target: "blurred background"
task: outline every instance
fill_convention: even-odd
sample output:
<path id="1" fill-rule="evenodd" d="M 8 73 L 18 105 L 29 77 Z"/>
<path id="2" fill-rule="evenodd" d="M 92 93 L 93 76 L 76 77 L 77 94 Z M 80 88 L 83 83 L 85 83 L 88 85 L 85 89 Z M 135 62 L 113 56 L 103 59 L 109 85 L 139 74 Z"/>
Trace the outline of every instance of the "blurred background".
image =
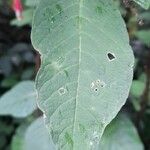
<path id="1" fill-rule="evenodd" d="M 33 13 L 35 9 L 36 3 L 31 0 L 22 0 L 23 10 L 21 18 L 16 18 L 14 10 L 12 7 L 12 0 L 0 0 L 0 96 L 9 91 L 13 87 L 22 81 L 30 80 L 34 80 L 40 65 L 40 61 L 39 54 L 33 49 L 30 38 L 32 19 Z M 119 8 L 124 19 L 125 20 L 130 38 L 130 43 L 132 47 L 135 57 L 134 79 L 131 87 L 130 94 L 125 106 L 121 109 L 128 113 L 138 132 L 140 138 L 146 150 L 150 150 L 150 10 L 145 10 L 136 5 L 132 2 L 128 0 L 115 0 L 116 4 Z M 16 118 L 9 115 L 0 115 L 0 150 L 15 150 L 13 143 L 14 136 L 19 126 L 24 123 L 29 123 L 36 118 L 42 114 L 39 110 L 34 110 L 28 117 L 20 118 Z"/>

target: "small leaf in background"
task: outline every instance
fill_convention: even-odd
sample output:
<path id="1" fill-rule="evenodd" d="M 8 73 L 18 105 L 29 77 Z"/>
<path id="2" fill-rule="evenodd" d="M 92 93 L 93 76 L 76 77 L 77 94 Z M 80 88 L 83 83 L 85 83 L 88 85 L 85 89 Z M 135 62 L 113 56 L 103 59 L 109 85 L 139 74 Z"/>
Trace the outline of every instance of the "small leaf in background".
<path id="1" fill-rule="evenodd" d="M 106 128 L 103 135 L 99 146 L 99 150 L 144 150 L 143 144 L 142 143 L 140 139 L 136 130 L 136 129 L 132 123 L 129 119 L 130 118 L 122 114 L 120 115 L 118 115 Z"/>
<path id="2" fill-rule="evenodd" d="M 143 93 L 145 87 L 145 83 L 141 81 L 137 80 L 133 80 L 132 85 L 130 91 L 131 95 L 135 96 L 136 97 L 140 97 Z"/>
<path id="3" fill-rule="evenodd" d="M 140 111 L 141 110 L 140 99 L 141 98 L 137 98 L 133 97 L 131 101 L 131 102 L 133 106 L 136 111 Z"/>
<path id="4" fill-rule="evenodd" d="M 139 76 L 138 80 L 142 82 L 146 83 L 146 74 L 144 72 Z"/>
<path id="5" fill-rule="evenodd" d="M 11 22 L 11 25 L 15 25 L 21 27 L 19 26 L 30 25 L 32 24 L 33 13 L 34 9 L 27 9 L 23 11 L 22 15 L 22 19 L 21 20 L 15 19 L 14 18 Z"/>
<path id="6" fill-rule="evenodd" d="M 145 9 L 148 9 L 150 5 L 150 1 L 148 0 L 134 0 L 134 1 Z"/>
<path id="7" fill-rule="evenodd" d="M 34 85 L 35 85 L 33 81 L 23 81 L 25 82 L 21 82 L 9 91 L 3 95 L 0 99 L 0 115 L 11 115 L 15 117 L 25 117 L 32 113 L 37 107 L 36 104 L 36 93 Z"/>
<path id="8" fill-rule="evenodd" d="M 24 137 L 27 127 L 27 125 L 25 124 L 21 125 L 16 131 L 15 136 L 14 134 L 11 145 L 11 150 L 25 150 L 23 146 L 24 142 Z"/>
<path id="9" fill-rule="evenodd" d="M 1 86 L 5 88 L 9 88 L 12 87 L 18 83 L 18 81 L 17 76 L 13 75 L 10 76 L 5 78 L 4 78 L 1 83 Z"/>
<path id="10" fill-rule="evenodd" d="M 142 42 L 149 47 L 150 45 L 150 30 L 139 30 L 141 31 L 137 31 L 135 34 L 136 37 Z"/>
<path id="11" fill-rule="evenodd" d="M 140 111 L 141 107 L 140 101 L 141 103 L 141 97 L 144 91 L 145 87 L 146 80 L 146 76 L 143 72 L 142 76 L 141 74 L 138 80 L 133 80 L 132 85 L 130 90 L 130 94 L 132 98 L 130 100 L 133 105 L 135 110 L 138 111 Z"/>
<path id="12" fill-rule="evenodd" d="M 23 143 L 24 150 L 55 150 L 55 147 L 48 133 L 48 131 L 45 126 L 44 123 L 43 117 L 42 117 L 40 118 L 39 118 L 30 125 L 27 130 L 25 134 L 25 138 Z"/>

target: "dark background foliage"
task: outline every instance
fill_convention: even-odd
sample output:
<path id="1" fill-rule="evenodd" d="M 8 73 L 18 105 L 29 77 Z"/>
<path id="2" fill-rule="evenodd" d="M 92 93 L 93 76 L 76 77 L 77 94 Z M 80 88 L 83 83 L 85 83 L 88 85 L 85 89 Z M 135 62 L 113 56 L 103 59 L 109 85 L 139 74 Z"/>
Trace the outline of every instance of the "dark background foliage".
<path id="1" fill-rule="evenodd" d="M 22 27 L 10 26 L 10 22 L 15 16 L 9 4 L 5 1 L 3 1 L 3 2 L 0 6 L 0 95 L 7 91 L 21 80 L 25 80 L 34 79 L 36 74 L 36 68 L 35 64 L 36 58 L 36 51 L 34 51 L 32 45 L 31 46 L 30 35 L 31 28 L 28 24 Z M 18 120 L 13 118 L 10 116 L 3 116 L 5 117 L 0 117 L 0 150 L 5 150 L 10 149 L 10 145 L 12 138 L 12 137 L 15 133 L 15 131 L 18 126 L 23 120 L 18 119 Z"/>

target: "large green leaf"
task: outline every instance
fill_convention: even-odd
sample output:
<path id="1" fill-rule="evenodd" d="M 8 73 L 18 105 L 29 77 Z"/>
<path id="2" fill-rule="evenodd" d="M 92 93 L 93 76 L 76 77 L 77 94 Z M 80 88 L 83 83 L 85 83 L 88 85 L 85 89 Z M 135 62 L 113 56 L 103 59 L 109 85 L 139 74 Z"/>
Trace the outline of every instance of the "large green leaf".
<path id="1" fill-rule="evenodd" d="M 150 0 L 133 0 L 144 8 L 147 9 L 148 9 L 150 5 Z"/>
<path id="2" fill-rule="evenodd" d="M 134 126 L 131 121 L 127 118 L 128 117 L 124 115 L 120 115 L 114 119 L 106 128 L 101 140 L 99 148 L 99 150 L 144 150 L 144 148 L 141 141 L 140 140 L 137 132 Z"/>
<path id="3" fill-rule="evenodd" d="M 32 113 L 37 107 L 36 104 L 36 96 L 37 94 L 35 90 L 35 83 L 32 81 L 25 81 L 21 82 L 5 94 L 0 98 L 0 115 L 11 115 L 15 117 L 25 117 Z"/>
<path id="4" fill-rule="evenodd" d="M 38 91 L 38 104 L 40 108 L 44 113 L 47 126 L 52 135 L 53 140 L 57 144 L 59 149 L 64 150 L 89 150 L 97 148 L 101 136 L 106 126 L 116 115 L 125 102 L 128 95 L 132 79 L 133 69 L 133 55 L 129 43 L 127 32 L 123 21 L 120 14 L 112 0 L 91 0 L 87 1 L 81 0 L 42 0 L 39 4 L 34 17 L 32 32 L 32 41 L 35 48 L 40 52 L 42 59 L 42 64 L 36 80 L 36 87 Z M 94 141 L 93 145 L 89 144 Z"/>

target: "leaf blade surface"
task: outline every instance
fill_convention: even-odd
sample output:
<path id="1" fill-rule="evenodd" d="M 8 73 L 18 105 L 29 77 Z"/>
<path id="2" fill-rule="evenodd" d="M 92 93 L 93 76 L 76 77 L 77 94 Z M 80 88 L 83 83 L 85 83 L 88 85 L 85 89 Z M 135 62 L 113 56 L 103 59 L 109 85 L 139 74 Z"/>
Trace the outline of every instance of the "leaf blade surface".
<path id="1" fill-rule="evenodd" d="M 126 100 L 132 80 L 133 68 L 133 56 L 129 42 L 127 32 L 123 21 L 119 12 L 112 1 L 108 0 L 105 1 L 99 0 L 90 1 L 78 0 L 67 1 L 69 0 L 56 1 L 52 0 L 44 0 L 39 4 L 34 17 L 32 32 L 32 42 L 35 48 L 40 52 L 42 60 L 42 64 L 39 72 L 37 76 L 36 85 L 38 92 L 38 103 L 40 108 L 44 113 L 46 117 L 46 121 L 48 128 L 51 132 L 54 142 L 57 143 L 60 149 L 70 149 L 76 150 L 80 149 L 87 150 L 96 148 L 106 125 L 114 118 Z M 96 147 L 92 148 L 91 141 L 95 142 L 94 144 Z"/>

